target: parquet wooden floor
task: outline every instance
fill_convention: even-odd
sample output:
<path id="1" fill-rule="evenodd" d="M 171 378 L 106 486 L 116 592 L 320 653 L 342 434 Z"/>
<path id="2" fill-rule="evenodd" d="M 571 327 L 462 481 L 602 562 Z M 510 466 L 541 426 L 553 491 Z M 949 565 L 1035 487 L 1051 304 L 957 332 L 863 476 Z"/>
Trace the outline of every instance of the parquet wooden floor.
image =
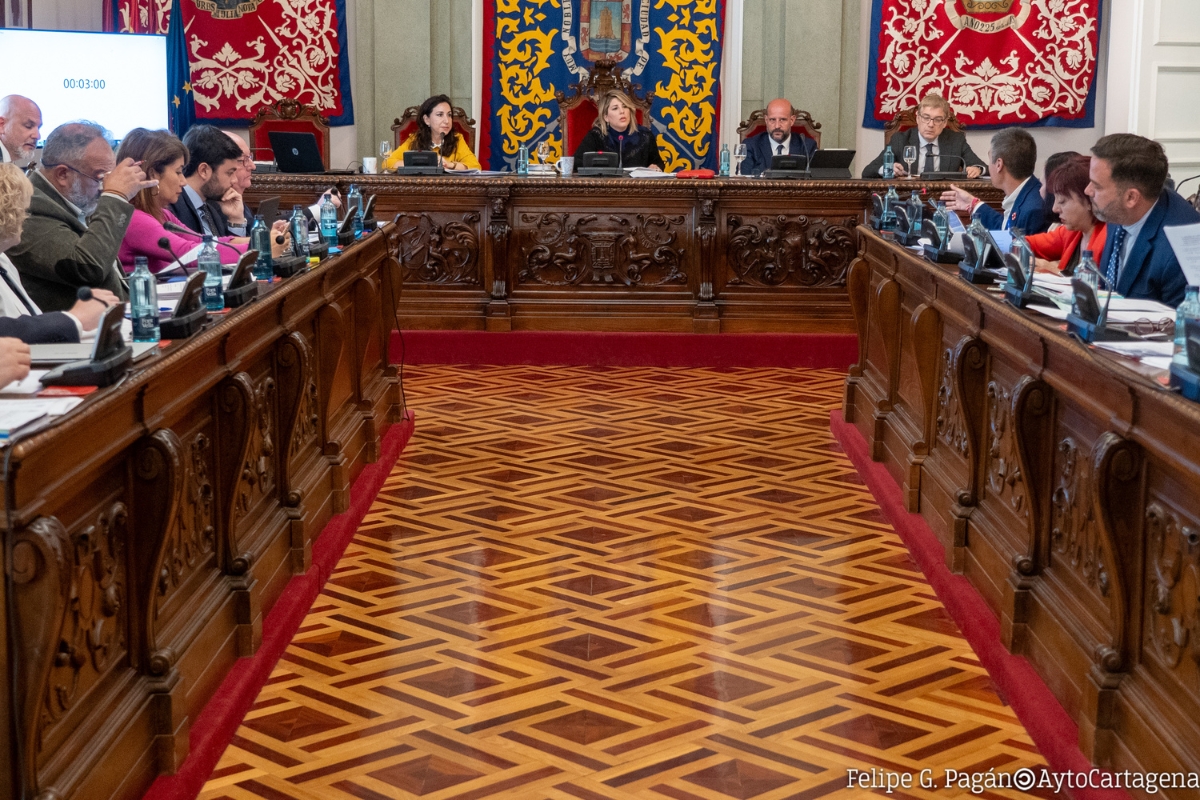
<path id="1" fill-rule="evenodd" d="M 1044 763 L 829 435 L 828 411 L 839 403 L 843 376 L 833 371 L 425 367 L 406 372 L 407 399 L 419 416 L 414 439 L 201 795 L 205 799 L 568 798 L 859 798 L 873 792 L 847 786 L 847 769 L 933 770 L 940 790 L 909 789 L 890 797 L 947 798 L 961 793 L 940 788 L 943 769 L 1008 772 Z M 985 797 L 1021 797 L 1013 790 L 984 793 Z"/>

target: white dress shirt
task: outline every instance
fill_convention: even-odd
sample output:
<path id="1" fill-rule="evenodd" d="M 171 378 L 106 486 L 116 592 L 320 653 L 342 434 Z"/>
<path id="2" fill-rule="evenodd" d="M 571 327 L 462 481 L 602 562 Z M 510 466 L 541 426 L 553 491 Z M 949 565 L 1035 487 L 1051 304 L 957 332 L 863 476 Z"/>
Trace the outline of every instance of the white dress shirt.
<path id="1" fill-rule="evenodd" d="M 29 297 L 24 288 L 19 272 L 6 255 L 0 252 L 0 272 L 4 273 L 0 281 L 0 316 L 12 318 L 28 315 L 36 315 L 42 313 L 36 303 Z M 67 315 L 74 323 L 81 340 L 84 333 L 81 321 L 68 312 Z"/>

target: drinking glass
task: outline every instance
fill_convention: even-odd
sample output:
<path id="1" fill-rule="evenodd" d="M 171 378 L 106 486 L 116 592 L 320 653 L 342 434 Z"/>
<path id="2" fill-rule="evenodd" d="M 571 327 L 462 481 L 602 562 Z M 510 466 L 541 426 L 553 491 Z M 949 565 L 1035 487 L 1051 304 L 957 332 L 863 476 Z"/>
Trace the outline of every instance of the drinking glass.
<path id="1" fill-rule="evenodd" d="M 917 148 L 912 145 L 904 147 L 903 159 L 907 166 L 908 172 L 908 177 L 913 177 L 913 164 L 917 158 Z"/>
<path id="2" fill-rule="evenodd" d="M 740 175 L 740 166 L 747 156 L 747 147 L 745 143 L 738 143 L 734 149 L 734 156 L 735 160 L 734 175 Z"/>
<path id="3" fill-rule="evenodd" d="M 386 160 L 390 155 L 392 150 L 391 143 L 385 140 L 380 142 L 379 149 L 379 154 L 382 160 Z"/>
<path id="4" fill-rule="evenodd" d="M 550 151 L 550 147 L 547 141 L 543 140 L 537 147 L 537 153 L 539 161 L 543 165 L 547 164 Z"/>

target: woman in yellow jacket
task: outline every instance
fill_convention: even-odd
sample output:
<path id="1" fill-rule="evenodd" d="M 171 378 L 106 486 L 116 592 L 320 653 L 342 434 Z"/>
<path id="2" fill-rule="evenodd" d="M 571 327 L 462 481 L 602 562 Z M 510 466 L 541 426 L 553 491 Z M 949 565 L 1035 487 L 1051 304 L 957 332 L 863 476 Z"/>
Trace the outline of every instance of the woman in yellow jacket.
<path id="1" fill-rule="evenodd" d="M 425 151 L 435 150 L 441 154 L 443 167 L 446 171 L 481 169 L 480 164 L 462 135 L 453 129 L 451 100 L 445 95 L 437 95 L 429 98 L 421 104 L 418 114 L 418 129 L 403 142 L 385 161 L 382 168 L 386 170 L 394 170 L 403 163 L 403 153 L 410 150 Z"/>

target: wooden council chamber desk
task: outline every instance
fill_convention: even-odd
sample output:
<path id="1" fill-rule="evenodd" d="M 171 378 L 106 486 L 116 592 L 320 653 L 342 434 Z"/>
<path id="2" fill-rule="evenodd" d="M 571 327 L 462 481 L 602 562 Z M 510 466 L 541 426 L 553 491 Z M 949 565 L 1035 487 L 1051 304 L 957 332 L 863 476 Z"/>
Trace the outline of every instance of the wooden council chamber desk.
<path id="1" fill-rule="evenodd" d="M 12 597 L 0 596 L 9 630 L 3 654 L 5 724 L 0 727 L 3 797 L 138 799 L 159 773 L 173 773 L 188 752 L 189 727 L 238 657 L 254 654 L 261 640 L 263 620 L 291 577 L 308 569 L 314 540 L 332 515 L 347 509 L 350 485 L 366 464 L 378 459 L 382 433 L 403 415 L 396 369 L 387 362 L 387 344 L 394 318 L 382 299 L 389 296 L 399 276 L 384 228 L 313 270 L 280 283 L 255 302 L 215 319 L 205 330 L 140 362 L 121 384 L 95 392 L 53 428 L 19 438 L 8 448 L 9 490 L 14 501 L 8 542 L 12 574 Z"/>
<path id="2" fill-rule="evenodd" d="M 853 332 L 853 319 L 846 291 L 846 273 L 859 248 L 855 228 L 868 218 L 872 192 L 886 192 L 887 181 L 845 181 L 618 179 L 535 177 L 385 176 L 353 176 L 366 195 L 377 195 L 376 218 L 397 223 L 404 288 L 398 311 L 401 327 L 423 329 L 663 331 L 684 332 Z M 344 194 L 351 180 L 345 176 L 257 174 L 246 199 L 254 206 L 265 197 L 278 195 L 285 210 L 295 203 L 306 204 L 335 182 Z M 962 185 L 999 208 L 1002 193 L 985 181 L 966 181 Z M 937 195 L 950 184 L 895 181 L 905 197 L 914 186 Z"/>
<path id="3" fill-rule="evenodd" d="M 1138 772 L 1200 772 L 1200 405 L 1186 401 L 1120 362 L 1072 340 L 1049 318 L 1008 307 L 999 297 L 959 279 L 956 269 L 930 263 L 860 227 L 861 253 L 849 271 L 849 297 L 854 308 L 860 357 L 847 378 L 843 411 L 900 486 L 910 512 L 919 512 L 944 544 L 950 568 L 966 575 L 998 617 L 1005 647 L 1028 658 L 1079 727 L 1079 746 L 1097 765 Z M 1193 797 L 1186 789 L 1166 797 Z"/>

